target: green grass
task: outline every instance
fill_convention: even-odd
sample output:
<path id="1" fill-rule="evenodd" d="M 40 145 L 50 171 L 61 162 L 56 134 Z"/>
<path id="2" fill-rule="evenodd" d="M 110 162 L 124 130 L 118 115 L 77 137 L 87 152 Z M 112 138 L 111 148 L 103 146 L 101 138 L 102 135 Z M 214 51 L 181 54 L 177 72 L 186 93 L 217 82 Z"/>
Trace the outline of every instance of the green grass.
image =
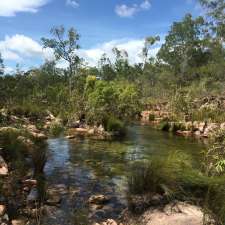
<path id="1" fill-rule="evenodd" d="M 225 177 L 209 177 L 205 175 L 197 168 L 193 168 L 191 160 L 189 157 L 179 152 L 177 152 L 167 157 L 153 157 L 150 163 L 145 163 L 141 162 L 132 164 L 131 173 L 128 180 L 128 188 L 129 186 L 128 196 L 133 194 L 138 195 L 146 194 L 147 193 L 165 195 L 168 201 L 176 200 L 187 201 L 192 201 L 193 203 L 200 204 L 204 209 L 212 214 L 218 223 L 222 225 L 225 224 Z"/>

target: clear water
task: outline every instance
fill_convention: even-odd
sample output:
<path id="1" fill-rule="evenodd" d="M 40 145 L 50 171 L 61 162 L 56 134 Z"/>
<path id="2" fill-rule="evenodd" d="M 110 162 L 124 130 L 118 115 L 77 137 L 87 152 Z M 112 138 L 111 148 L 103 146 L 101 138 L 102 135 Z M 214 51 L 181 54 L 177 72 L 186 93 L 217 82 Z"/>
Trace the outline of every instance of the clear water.
<path id="1" fill-rule="evenodd" d="M 49 139 L 48 144 L 48 160 L 45 169 L 45 174 L 48 185 L 62 184 L 70 191 L 75 194 L 68 193 L 62 196 L 62 201 L 59 207 L 54 209 L 51 216 L 45 216 L 43 224 L 83 224 L 85 225 L 92 224 L 93 221 L 98 222 L 110 218 L 117 219 L 126 206 L 127 175 L 129 174 L 129 165 L 136 160 L 143 160 L 147 161 L 154 155 L 166 155 L 172 151 L 182 151 L 196 159 L 198 158 L 200 153 L 204 149 L 204 144 L 193 139 L 187 139 L 156 130 L 148 126 L 134 125 L 128 128 L 128 134 L 125 139 L 116 141 L 111 141 L 93 140 L 85 138 L 78 138 L 74 140 L 68 140 L 64 138 Z M 87 203 L 89 197 L 95 194 L 102 194 L 110 197 L 110 202 L 100 209 L 93 210 Z"/>

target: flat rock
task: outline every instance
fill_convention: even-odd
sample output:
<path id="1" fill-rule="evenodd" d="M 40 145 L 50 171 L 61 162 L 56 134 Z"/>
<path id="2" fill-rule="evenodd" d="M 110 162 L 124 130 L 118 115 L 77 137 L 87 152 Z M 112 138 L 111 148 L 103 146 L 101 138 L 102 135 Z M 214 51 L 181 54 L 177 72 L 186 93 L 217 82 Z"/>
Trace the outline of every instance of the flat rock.
<path id="1" fill-rule="evenodd" d="M 160 209 L 146 211 L 143 215 L 142 223 L 140 224 L 151 225 L 199 225 L 203 225 L 203 213 L 201 209 L 199 207 L 184 203 L 179 202 L 181 203 L 173 204 L 169 204 L 162 210 L 164 211 L 158 210 Z"/>

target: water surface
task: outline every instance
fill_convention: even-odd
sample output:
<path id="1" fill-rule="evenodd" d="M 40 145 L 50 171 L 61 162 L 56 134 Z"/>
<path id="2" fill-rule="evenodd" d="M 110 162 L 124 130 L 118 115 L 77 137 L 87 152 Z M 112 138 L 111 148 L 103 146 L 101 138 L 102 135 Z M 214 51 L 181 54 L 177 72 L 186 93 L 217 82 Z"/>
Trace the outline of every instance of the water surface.
<path id="1" fill-rule="evenodd" d="M 127 137 L 122 140 L 107 141 L 97 140 L 93 140 L 86 138 L 78 138 L 74 140 L 68 140 L 64 138 L 49 139 L 48 144 L 48 160 L 45 169 L 46 179 L 49 185 L 62 185 L 68 189 L 69 193 L 65 194 L 59 208 L 53 212 L 54 215 L 44 218 L 44 224 L 69 224 L 86 225 L 106 219 L 111 218 L 117 219 L 120 214 L 125 208 L 127 203 L 126 200 L 127 180 L 126 178 L 129 173 L 130 164 L 138 160 L 144 160 L 146 163 L 154 155 L 164 156 L 173 151 L 181 151 L 197 159 L 204 146 L 202 143 L 192 139 L 187 139 L 156 130 L 148 126 L 134 125 L 129 127 Z M 110 201 L 102 208 L 96 210 L 90 207 L 87 203 L 89 197 L 95 194 L 103 194 L 110 197 Z"/>

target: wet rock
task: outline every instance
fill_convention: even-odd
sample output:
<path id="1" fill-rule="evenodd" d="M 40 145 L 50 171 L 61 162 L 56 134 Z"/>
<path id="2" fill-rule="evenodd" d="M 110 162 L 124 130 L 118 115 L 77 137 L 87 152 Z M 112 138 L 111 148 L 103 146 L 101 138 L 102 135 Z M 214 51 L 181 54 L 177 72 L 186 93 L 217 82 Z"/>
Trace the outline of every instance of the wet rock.
<path id="1" fill-rule="evenodd" d="M 0 176 L 4 176 L 8 175 L 9 170 L 8 172 L 8 166 L 2 156 L 0 156 Z"/>
<path id="2" fill-rule="evenodd" d="M 107 203 L 110 199 L 107 197 L 103 195 L 94 195 L 92 196 L 88 199 L 88 203 L 91 204 L 101 205 Z"/>
<path id="3" fill-rule="evenodd" d="M 28 196 L 27 195 L 27 200 L 29 203 L 36 202 L 38 199 L 38 192 L 37 188 L 32 188 Z"/>

